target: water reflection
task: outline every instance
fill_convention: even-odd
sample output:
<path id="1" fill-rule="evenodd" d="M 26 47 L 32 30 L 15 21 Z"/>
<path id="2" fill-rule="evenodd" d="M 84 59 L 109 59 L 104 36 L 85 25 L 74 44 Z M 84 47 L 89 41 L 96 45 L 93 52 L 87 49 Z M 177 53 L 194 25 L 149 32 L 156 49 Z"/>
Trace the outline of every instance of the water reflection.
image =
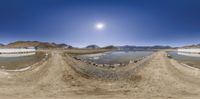
<path id="1" fill-rule="evenodd" d="M 97 63 L 98 64 L 121 64 L 119 63 L 127 64 L 131 61 L 130 60 L 140 59 L 140 58 L 151 55 L 154 52 L 152 51 L 112 51 L 114 52 L 109 52 L 97 54 L 91 54 L 83 55 L 79 55 L 78 57 L 84 60 L 85 60 Z"/>
<path id="2" fill-rule="evenodd" d="M 188 53 L 182 52 L 178 52 L 178 55 L 182 55 L 195 57 L 200 57 L 200 54 L 196 53 Z"/>
<path id="3" fill-rule="evenodd" d="M 37 54 L 35 53 L 37 52 L 33 52 L 29 53 L 22 53 L 8 54 L 0 54 L 0 57 L 18 57 L 29 56 Z"/>
<path id="4" fill-rule="evenodd" d="M 200 68 L 200 55 L 199 54 L 191 53 L 186 53 L 178 52 L 174 51 L 176 52 L 168 52 L 169 55 L 174 59 L 180 62 L 194 67 L 199 68 Z"/>
<path id="5" fill-rule="evenodd" d="M 0 69 L 14 70 L 17 69 L 26 68 L 28 66 L 35 64 L 35 63 L 40 61 L 41 60 L 45 57 L 45 53 L 39 52 L 36 53 L 32 52 L 34 53 L 30 53 L 16 54 L 1 54 L 0 59 Z"/>

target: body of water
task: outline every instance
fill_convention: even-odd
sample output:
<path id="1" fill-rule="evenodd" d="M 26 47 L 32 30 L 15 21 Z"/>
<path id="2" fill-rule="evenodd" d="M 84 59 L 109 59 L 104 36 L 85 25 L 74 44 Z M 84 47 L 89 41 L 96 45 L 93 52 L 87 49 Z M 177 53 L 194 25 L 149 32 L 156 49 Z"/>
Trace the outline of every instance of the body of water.
<path id="1" fill-rule="evenodd" d="M 29 53 L 22 53 L 8 54 L 0 54 L 0 58 L 9 57 L 13 58 L 11 57 L 17 57 L 28 56 L 32 56 L 36 54 L 36 52 L 33 52 Z"/>
<path id="2" fill-rule="evenodd" d="M 198 55 L 199 54 L 185 53 L 179 53 L 175 51 L 176 52 L 168 52 L 169 55 L 174 59 L 182 63 L 189 65 L 193 67 L 200 68 L 200 54 Z"/>
<path id="3" fill-rule="evenodd" d="M 141 58 L 144 57 L 151 55 L 154 52 L 152 51 L 126 51 L 128 52 L 124 51 L 114 51 L 112 52 L 108 52 L 96 54 L 95 54 L 79 55 L 78 57 L 84 60 L 85 60 L 97 63 L 98 64 L 118 64 L 122 63 L 124 64 L 128 64 L 130 60 L 136 60 Z"/>
<path id="4" fill-rule="evenodd" d="M 7 54 L 1 54 L 0 57 L 0 69 L 6 69 L 11 70 L 24 68 L 33 64 L 39 61 L 45 57 L 45 54 L 40 52 L 36 53 L 31 53 L 24 55 L 26 54 L 13 54 L 15 55 Z"/>

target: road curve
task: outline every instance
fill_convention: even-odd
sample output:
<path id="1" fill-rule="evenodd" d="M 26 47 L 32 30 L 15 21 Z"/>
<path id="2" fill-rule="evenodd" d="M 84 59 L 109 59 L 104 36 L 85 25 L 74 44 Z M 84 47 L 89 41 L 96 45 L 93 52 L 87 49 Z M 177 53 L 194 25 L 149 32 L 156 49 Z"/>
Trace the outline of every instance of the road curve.
<path id="1" fill-rule="evenodd" d="M 187 67 L 171 59 L 168 59 L 166 53 L 162 51 L 155 53 L 150 60 L 146 60 L 149 61 L 144 63 L 138 71 L 126 79 L 120 80 L 106 80 L 96 79 L 95 77 L 91 77 L 79 72 L 75 71 L 71 66 L 75 67 L 78 65 L 82 66 L 82 62 L 77 62 L 69 57 L 65 57 L 62 51 L 51 51 L 51 57 L 46 61 L 39 66 L 37 66 L 32 69 L 26 71 L 20 72 L 8 72 L 1 70 L 0 73 L 0 99 L 80 99 L 84 98 L 91 99 L 103 99 L 101 98 L 115 99 L 120 98 L 141 99 L 199 99 L 200 95 L 200 73 L 199 69 Z M 87 69 L 87 66 L 84 67 Z"/>

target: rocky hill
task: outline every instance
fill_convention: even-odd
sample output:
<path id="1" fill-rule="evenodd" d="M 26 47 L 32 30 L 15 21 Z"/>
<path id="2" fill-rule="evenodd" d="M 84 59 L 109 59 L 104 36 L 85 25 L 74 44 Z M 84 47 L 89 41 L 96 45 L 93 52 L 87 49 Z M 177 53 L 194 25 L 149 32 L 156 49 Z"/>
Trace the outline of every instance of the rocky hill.
<path id="1" fill-rule="evenodd" d="M 66 44 L 62 44 L 50 43 L 46 42 L 32 41 L 15 41 L 17 42 L 10 43 L 4 47 L 10 48 L 14 48 L 27 47 L 35 47 L 41 49 L 39 48 L 43 49 L 42 48 L 46 49 L 47 47 L 47 49 L 52 48 L 72 48 L 72 46 Z"/>
<path id="2" fill-rule="evenodd" d="M 116 49 L 118 48 L 112 45 L 109 46 L 103 47 L 105 49 Z"/>
<path id="3" fill-rule="evenodd" d="M 88 48 L 93 49 L 96 48 L 101 48 L 99 46 L 95 45 L 89 45 L 85 47 Z"/>
<path id="4" fill-rule="evenodd" d="M 68 45 L 63 43 L 61 44 L 56 44 L 57 47 L 62 48 L 74 48 L 70 45 Z"/>

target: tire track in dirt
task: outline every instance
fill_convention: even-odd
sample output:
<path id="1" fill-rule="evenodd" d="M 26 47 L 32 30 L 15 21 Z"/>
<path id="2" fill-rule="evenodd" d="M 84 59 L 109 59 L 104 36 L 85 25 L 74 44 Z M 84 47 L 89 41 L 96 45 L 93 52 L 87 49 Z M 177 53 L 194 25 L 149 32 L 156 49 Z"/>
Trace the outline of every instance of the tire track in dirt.
<path id="1" fill-rule="evenodd" d="M 84 98 L 91 99 L 100 99 L 104 98 L 115 99 L 127 98 L 131 99 L 135 98 L 140 99 L 186 99 L 190 98 L 193 99 L 199 99 L 200 95 L 200 88 L 198 83 L 199 79 L 198 75 L 191 74 L 189 73 L 197 72 L 194 74 L 199 74 L 199 71 L 189 69 L 174 61 L 167 58 L 166 53 L 162 51 L 155 53 L 150 60 L 141 66 L 141 68 L 135 74 L 132 68 L 134 74 L 126 79 L 113 81 L 108 80 L 106 81 L 94 78 L 95 77 L 86 76 L 79 72 L 75 71 L 71 67 L 71 65 L 75 66 L 84 64 L 68 57 L 67 58 L 64 56 L 62 51 L 51 51 L 51 57 L 45 62 L 39 66 L 27 71 L 21 72 L 8 73 L 8 75 L 3 75 L 0 81 L 0 98 L 3 99 L 28 99 L 64 99 L 68 98 L 71 99 L 76 98 L 80 99 Z M 84 67 L 87 68 L 87 66 Z"/>

